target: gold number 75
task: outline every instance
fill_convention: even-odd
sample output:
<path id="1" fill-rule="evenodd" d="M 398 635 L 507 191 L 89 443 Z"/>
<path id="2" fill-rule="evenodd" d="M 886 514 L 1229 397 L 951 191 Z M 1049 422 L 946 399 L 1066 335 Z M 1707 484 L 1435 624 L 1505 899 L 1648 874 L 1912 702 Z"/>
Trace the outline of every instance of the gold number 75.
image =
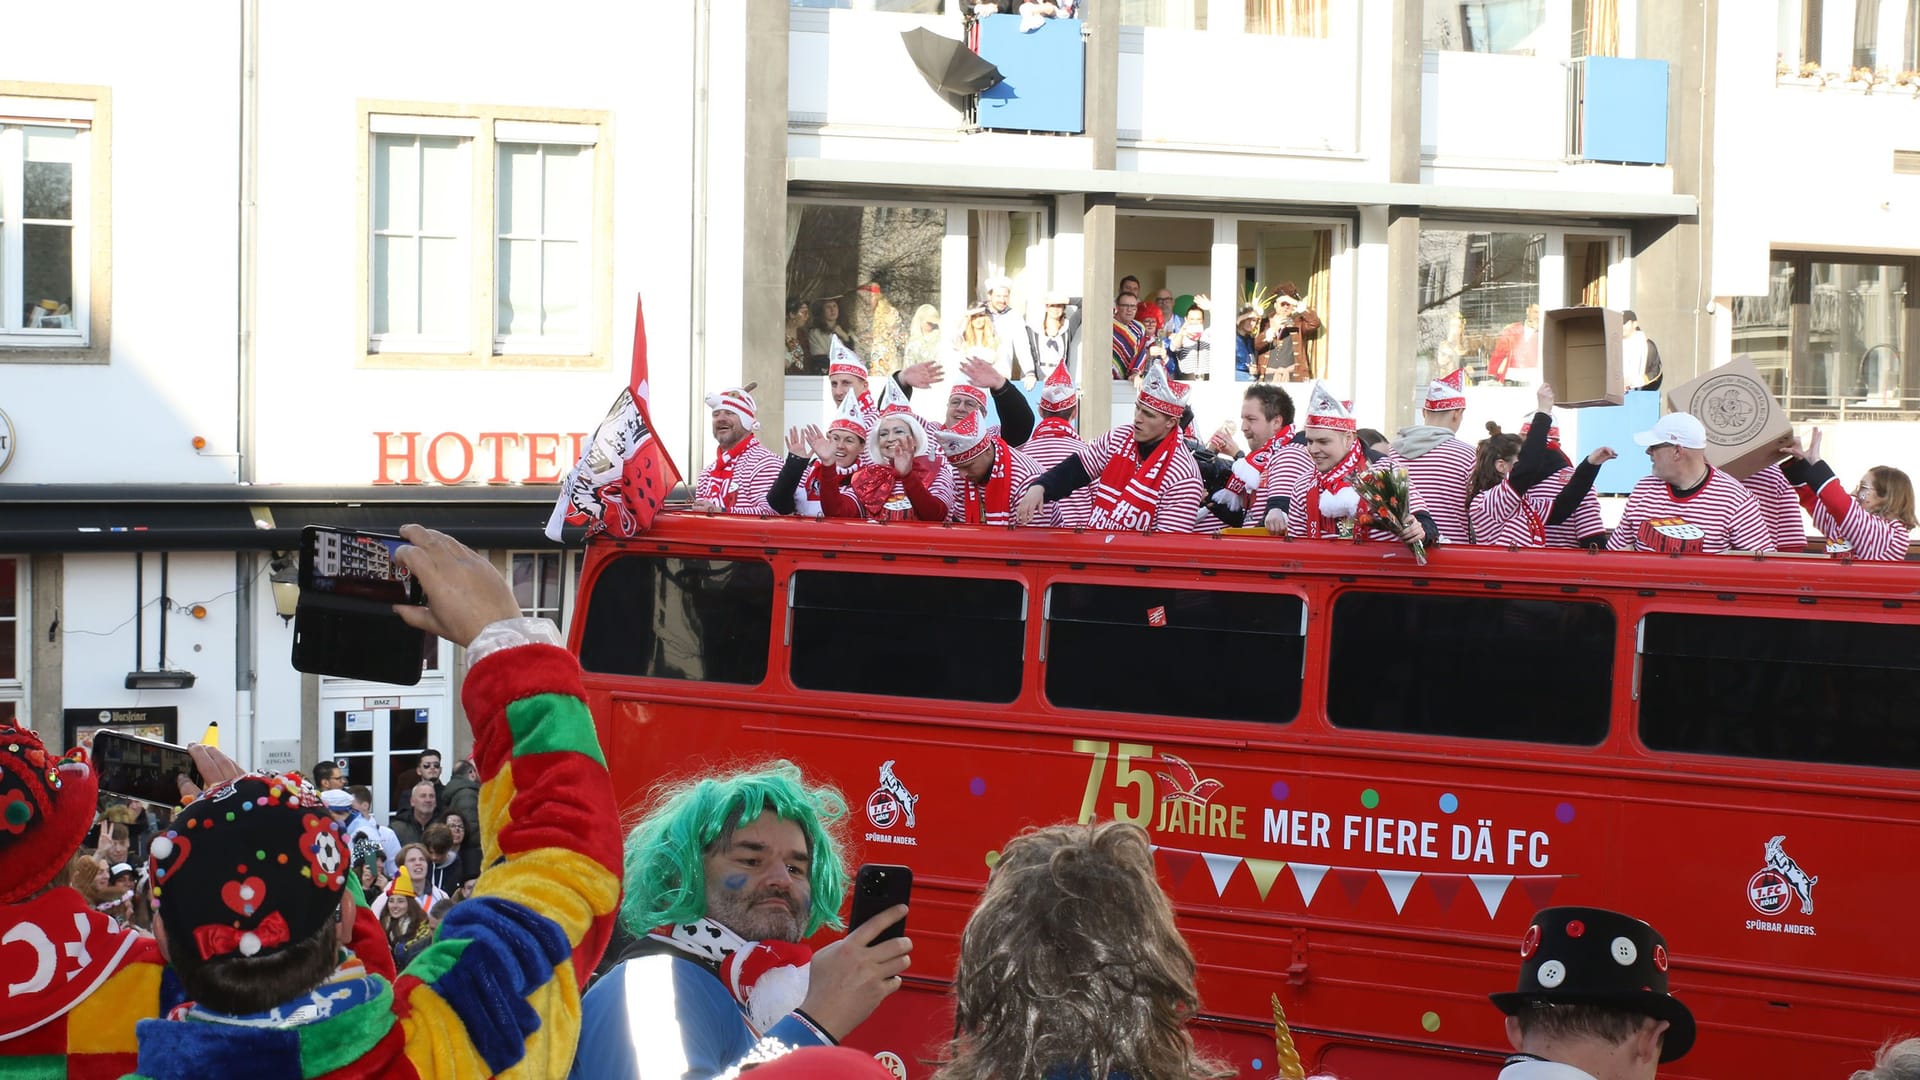
<path id="1" fill-rule="evenodd" d="M 1132 767 L 1131 760 L 1152 758 L 1155 752 L 1150 745 L 1119 743 L 1115 780 L 1118 787 L 1138 787 L 1138 806 L 1130 810 L 1125 802 L 1115 802 L 1112 806 L 1114 819 L 1146 827 L 1151 823 L 1155 794 L 1152 774 L 1144 769 Z M 1096 805 L 1108 758 L 1114 747 L 1110 742 L 1083 739 L 1073 742 L 1075 752 L 1092 754 L 1092 760 L 1078 819 L 1081 824 L 1091 823 L 1097 815 Z"/>

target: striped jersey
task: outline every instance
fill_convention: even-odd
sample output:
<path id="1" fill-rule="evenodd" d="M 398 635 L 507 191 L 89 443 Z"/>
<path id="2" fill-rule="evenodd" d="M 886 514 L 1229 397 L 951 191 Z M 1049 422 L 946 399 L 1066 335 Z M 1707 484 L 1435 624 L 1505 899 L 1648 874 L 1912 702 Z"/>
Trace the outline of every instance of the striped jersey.
<path id="1" fill-rule="evenodd" d="M 1463 440 L 1449 437 L 1416 457 L 1396 454 L 1414 489 L 1421 493 L 1422 499 L 1437 528 L 1442 542 L 1467 543 L 1467 507 L 1469 486 L 1476 459 L 1475 449 Z"/>
<path id="2" fill-rule="evenodd" d="M 1004 526 L 1013 525 L 1012 507 L 1044 471 L 1030 456 L 1018 449 L 1009 447 L 1001 440 L 997 439 L 995 468 L 999 468 L 998 454 L 1006 454 L 1007 489 L 1008 497 L 1005 509 L 994 508 L 988 501 L 987 494 L 992 485 L 991 472 L 987 483 L 976 484 L 957 468 L 953 468 L 953 494 L 949 504 L 948 520 L 957 523 L 969 523 L 969 507 L 979 506 L 980 520 L 971 523 Z M 1052 527 L 1057 520 L 1057 505 L 1051 504 L 1041 507 L 1030 527 Z"/>
<path id="3" fill-rule="evenodd" d="M 1777 464 L 1760 470 L 1743 479 L 1743 483 L 1758 501 L 1772 541 L 1772 549 L 1781 551 L 1802 552 L 1806 549 L 1807 529 L 1793 486 Z"/>
<path id="4" fill-rule="evenodd" d="M 1091 451 L 1091 445 L 1077 437 L 1061 434 L 1053 434 L 1044 421 L 1033 437 L 1019 448 L 1034 464 L 1042 474 L 1070 456 Z M 1056 510 L 1055 518 L 1050 524 L 1060 527 L 1074 527 L 1086 520 L 1090 514 L 1093 485 L 1088 485 L 1065 499 L 1048 505 Z M 1036 515 L 1036 525 L 1041 519 Z"/>
<path id="5" fill-rule="evenodd" d="M 1608 542 L 1607 549 L 1671 553 L 1718 554 L 1730 551 L 1764 551 L 1772 549 L 1771 537 L 1757 500 L 1737 479 L 1709 465 L 1707 479 L 1689 494 L 1677 496 L 1669 485 L 1656 476 L 1643 477 L 1633 489 L 1621 519 Z"/>
<path id="6" fill-rule="evenodd" d="M 1248 505 L 1246 525 L 1255 526 L 1263 524 L 1267 512 L 1266 505 L 1273 496 L 1293 496 L 1297 487 L 1302 491 L 1301 482 L 1311 478 L 1317 471 L 1303 444 L 1290 442 L 1275 450 L 1265 464 L 1253 501 Z"/>
<path id="7" fill-rule="evenodd" d="M 1910 547 L 1910 529 L 1900 521 L 1881 517 L 1868 511 L 1849 495 L 1837 478 L 1830 478 L 1814 493 L 1801 488 L 1804 500 L 1812 504 L 1812 517 L 1815 527 L 1827 537 L 1844 541 L 1850 550 L 1836 553 L 1849 555 L 1854 559 L 1880 561 L 1901 561 L 1907 557 Z"/>
<path id="8" fill-rule="evenodd" d="M 783 459 L 769 451 L 757 438 L 749 436 L 732 456 L 722 452 L 713 464 L 701 470 L 695 479 L 694 498 L 725 504 L 728 514 L 760 516 L 773 514 L 766 498 L 783 466 Z"/>
<path id="9" fill-rule="evenodd" d="M 1503 479 L 1501 483 L 1475 494 L 1467 515 L 1471 528 L 1471 543 L 1484 546 L 1537 548 L 1546 546 L 1545 519 L 1551 506 L 1551 496 L 1542 502 L 1535 489 L 1523 494 L 1516 491 L 1509 480 Z"/>
<path id="10" fill-rule="evenodd" d="M 1307 457 L 1308 467 L 1304 472 L 1295 476 L 1291 487 L 1283 492 L 1276 488 L 1272 494 L 1285 494 L 1288 498 L 1288 534 L 1296 539 L 1309 538 L 1308 505 L 1312 490 L 1318 482 L 1318 472 L 1312 465 L 1311 458 Z M 1416 514 L 1428 510 L 1417 485 L 1410 476 L 1407 515 L 1410 522 Z M 1367 459 L 1366 471 L 1382 471 L 1405 465 L 1396 455 L 1390 453 L 1374 459 Z M 1366 527 L 1362 536 L 1363 540 L 1399 543 L 1401 538 L 1390 530 L 1371 525 Z M 1342 537 L 1337 522 L 1322 520 L 1320 539 L 1353 539 L 1352 531 Z"/>
<path id="11" fill-rule="evenodd" d="M 1578 548 L 1582 538 L 1605 534 L 1608 530 L 1602 518 L 1596 496 L 1590 488 L 1583 496 L 1570 517 L 1562 523 L 1546 525 L 1546 546 L 1550 548 Z M 1530 488 L 1527 497 L 1538 500 L 1546 509 L 1542 511 L 1543 516 L 1549 511 L 1553 502 L 1574 476 L 1575 467 L 1567 466 Z"/>
<path id="12" fill-rule="evenodd" d="M 1159 486 L 1153 513 L 1147 528 L 1139 531 L 1186 533 L 1203 531 L 1197 519 L 1206 495 L 1204 483 L 1191 453 L 1177 445 L 1167 460 L 1166 473 Z M 1116 454 L 1132 455 L 1138 460 L 1138 447 L 1130 424 L 1117 429 L 1079 453 L 1082 464 L 1092 482 L 1075 495 L 1090 494 L 1080 516 L 1070 520 L 1063 516 L 1072 499 L 1062 501 L 1062 527 L 1089 528 L 1094 510 L 1091 494 L 1097 494 L 1102 472 Z M 1178 431 L 1169 434 L 1165 438 L 1179 440 Z"/>

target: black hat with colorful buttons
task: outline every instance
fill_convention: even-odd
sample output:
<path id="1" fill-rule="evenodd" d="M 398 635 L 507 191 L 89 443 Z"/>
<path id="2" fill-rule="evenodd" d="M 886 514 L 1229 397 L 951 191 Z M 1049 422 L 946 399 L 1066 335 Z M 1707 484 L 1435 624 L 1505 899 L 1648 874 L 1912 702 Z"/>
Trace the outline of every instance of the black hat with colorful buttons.
<path id="1" fill-rule="evenodd" d="M 1521 965 L 1518 988 L 1514 992 L 1490 994 L 1491 1001 L 1504 1012 L 1514 1016 L 1529 1008 L 1562 1004 L 1596 1005 L 1637 1012 L 1669 1023 L 1660 1057 L 1663 1063 L 1679 1059 L 1691 1048 L 1697 1031 L 1691 1011 L 1668 991 L 1669 959 L 1664 938 L 1647 923 L 1616 911 L 1587 907 L 1553 907 L 1536 913 L 1520 944 Z"/>

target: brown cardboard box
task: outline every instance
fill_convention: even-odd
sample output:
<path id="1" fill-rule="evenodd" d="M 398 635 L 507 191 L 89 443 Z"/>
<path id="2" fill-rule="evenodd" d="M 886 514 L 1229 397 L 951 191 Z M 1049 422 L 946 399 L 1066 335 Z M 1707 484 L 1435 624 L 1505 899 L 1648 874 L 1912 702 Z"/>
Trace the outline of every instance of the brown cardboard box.
<path id="1" fill-rule="evenodd" d="M 1787 457 L 1779 447 L 1794 434 L 1785 412 L 1746 354 L 1666 392 L 1669 410 L 1688 412 L 1701 421 L 1707 433 L 1706 457 L 1713 466 L 1742 479 Z"/>
<path id="2" fill-rule="evenodd" d="M 1626 390 L 1621 361 L 1621 316 L 1613 310 L 1593 307 L 1572 307 L 1543 312 L 1541 354 L 1544 380 L 1554 388 L 1557 406 L 1567 408 L 1593 407 L 1624 404 Z"/>

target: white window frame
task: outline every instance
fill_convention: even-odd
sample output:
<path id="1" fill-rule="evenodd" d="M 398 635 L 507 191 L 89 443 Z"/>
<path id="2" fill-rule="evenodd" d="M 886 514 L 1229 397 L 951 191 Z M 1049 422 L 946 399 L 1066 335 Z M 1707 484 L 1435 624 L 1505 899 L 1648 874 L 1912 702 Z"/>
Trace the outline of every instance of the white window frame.
<path id="1" fill-rule="evenodd" d="M 540 577 L 538 571 L 541 558 L 560 559 L 560 594 L 557 607 L 549 606 L 521 607 L 521 614 L 527 617 L 545 617 L 551 619 L 560 630 L 563 638 L 569 635 L 571 618 L 575 610 L 578 591 L 577 587 L 583 563 L 582 553 L 578 551 L 520 549 L 506 552 L 505 576 L 509 586 L 513 585 L 516 562 L 524 557 L 531 560 L 535 571 L 533 579 L 536 603 L 541 598 L 538 594 Z"/>
<path id="2" fill-rule="evenodd" d="M 92 157 L 93 101 L 0 95 L 0 346 L 13 348 L 84 349 L 91 345 Z M 34 223 L 24 219 L 25 132 L 28 127 L 75 130 L 70 198 L 73 216 L 66 224 L 71 230 L 71 270 L 73 294 L 68 328 L 30 328 L 24 325 L 24 226 Z"/>
<path id="3" fill-rule="evenodd" d="M 472 119 L 373 114 L 369 118 L 366 152 L 368 166 L 366 259 L 368 284 L 366 302 L 369 352 L 436 353 L 463 354 L 470 351 L 467 328 L 471 326 L 472 282 L 474 276 L 471 225 L 474 216 L 471 197 L 474 162 L 474 143 L 478 140 L 480 125 Z M 415 240 L 415 266 L 419 267 L 418 240 L 430 237 L 462 241 L 466 251 L 466 275 L 470 284 L 460 292 L 468 301 L 462 312 L 463 331 L 453 338 L 414 334 L 379 333 L 375 328 L 377 280 L 375 276 L 377 239 L 383 236 Z M 422 171 L 418 166 L 419 138 L 457 138 L 469 196 L 467 212 L 460 216 L 462 230 L 449 237 L 427 233 L 419 219 L 412 230 L 380 230 L 376 225 L 380 197 L 375 162 L 380 137 L 411 136 L 416 140 L 416 183 Z"/>
<path id="4" fill-rule="evenodd" d="M 582 148 L 588 186 L 587 196 L 591 204 L 600 138 L 599 125 L 498 119 L 494 124 L 492 164 L 494 178 L 495 204 L 490 220 L 493 283 L 495 300 L 491 314 L 493 352 L 497 355 L 588 355 L 592 348 L 590 330 L 596 319 L 592 278 L 595 261 L 595 215 L 590 204 L 585 219 L 588 225 L 583 235 L 572 237 L 549 235 L 544 225 L 538 234 L 502 232 L 499 213 L 503 205 L 499 195 L 502 150 L 506 147 L 532 145 L 540 150 L 541 206 L 546 204 L 544 157 L 548 146 L 569 146 Z M 506 241 L 529 240 L 542 244 L 555 240 L 578 244 L 581 254 L 579 335 L 553 336 L 543 334 L 508 334 L 502 327 L 499 313 L 505 297 L 504 262 L 499 252 Z M 541 306 L 544 310 L 545 275 L 543 261 Z"/>
<path id="5" fill-rule="evenodd" d="M 0 701 L 14 705 L 15 722 L 24 725 L 30 722 L 30 688 L 31 656 L 29 628 L 31 624 L 31 563 L 29 557 L 0 555 L 0 562 L 12 562 L 15 567 L 15 614 L 11 617 L 0 617 L 0 647 L 11 648 L 14 654 L 16 678 L 0 680 Z"/>

